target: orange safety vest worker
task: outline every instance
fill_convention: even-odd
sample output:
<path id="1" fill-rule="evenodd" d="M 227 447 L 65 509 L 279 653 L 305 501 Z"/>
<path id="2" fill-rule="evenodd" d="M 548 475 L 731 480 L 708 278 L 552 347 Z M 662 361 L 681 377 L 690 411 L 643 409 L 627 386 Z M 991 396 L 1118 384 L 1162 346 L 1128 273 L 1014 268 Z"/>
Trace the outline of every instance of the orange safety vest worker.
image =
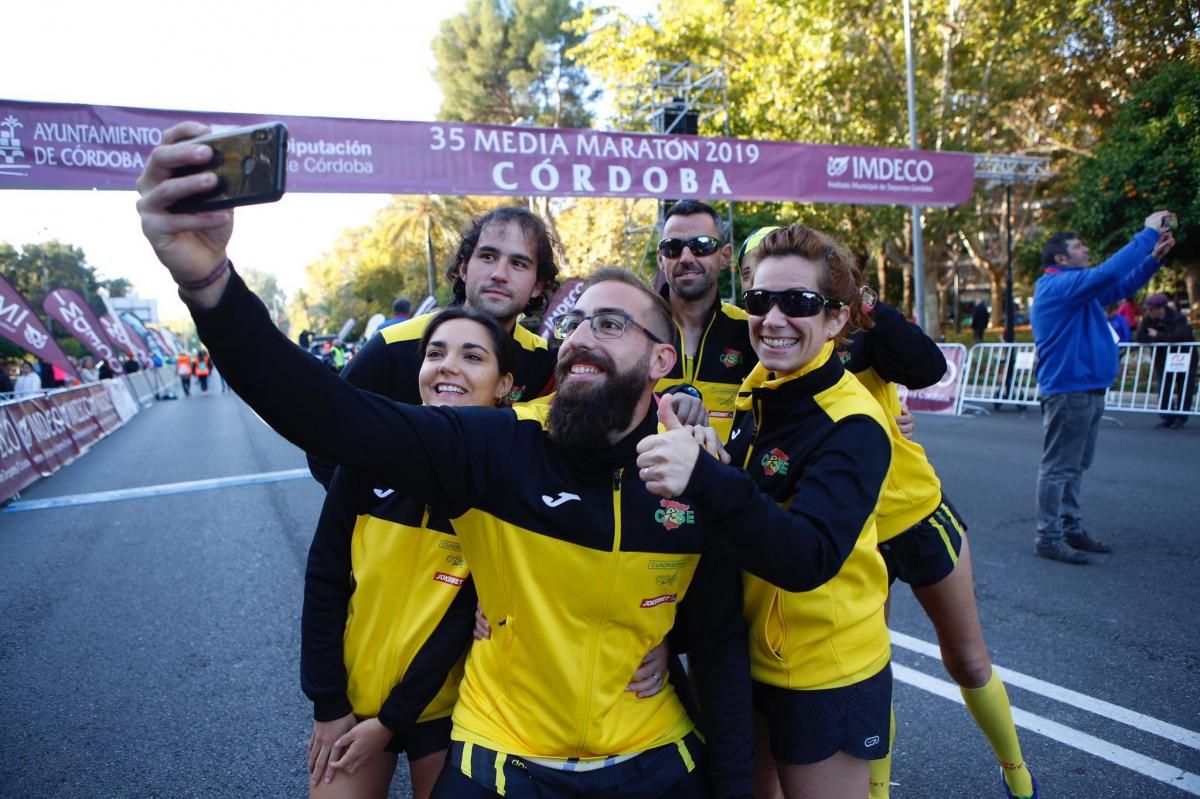
<path id="1" fill-rule="evenodd" d="M 191 360 L 189 356 L 185 354 L 180 354 L 177 359 L 177 375 L 182 376 L 191 376 L 192 372 L 191 364 Z"/>
<path id="2" fill-rule="evenodd" d="M 195 368 L 195 374 L 198 376 L 207 376 L 210 371 L 209 358 L 202 356 L 194 358 Z"/>

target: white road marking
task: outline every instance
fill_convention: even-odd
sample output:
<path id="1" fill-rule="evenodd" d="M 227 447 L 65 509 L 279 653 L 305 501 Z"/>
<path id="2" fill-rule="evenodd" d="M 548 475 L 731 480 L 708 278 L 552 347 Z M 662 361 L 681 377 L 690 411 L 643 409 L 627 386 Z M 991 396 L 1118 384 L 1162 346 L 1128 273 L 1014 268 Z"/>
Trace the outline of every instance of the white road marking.
<path id="1" fill-rule="evenodd" d="M 1200 776 L 1050 720 L 1013 706 L 1012 713 L 1015 725 L 1144 775 L 1195 796 L 1200 796 Z M 893 675 L 895 679 L 960 704 L 964 704 L 959 687 L 954 683 L 936 678 L 900 664 L 892 663 Z"/>
<path id="2" fill-rule="evenodd" d="M 1195 732 L 1079 692 L 1000 666 L 993 666 L 1005 683 L 1100 716 L 1126 724 L 1139 730 L 1200 751 L 1200 733 Z M 940 651 L 937 645 L 892 630 L 892 642 L 895 646 L 940 660 Z"/>
<path id="3" fill-rule="evenodd" d="M 194 492 L 239 486 L 270 483 L 306 478 L 311 474 L 306 468 L 288 470 L 155 485 L 108 491 L 71 495 L 34 500 L 16 501 L 3 508 L 3 512 L 10 513 L 51 509 Z"/>

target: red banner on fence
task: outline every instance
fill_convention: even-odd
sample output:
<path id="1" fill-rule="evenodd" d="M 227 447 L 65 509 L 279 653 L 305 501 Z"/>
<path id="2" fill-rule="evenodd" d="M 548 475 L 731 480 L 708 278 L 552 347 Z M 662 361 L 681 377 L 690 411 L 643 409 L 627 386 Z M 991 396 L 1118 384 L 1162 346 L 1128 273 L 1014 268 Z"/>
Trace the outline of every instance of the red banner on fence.
<path id="1" fill-rule="evenodd" d="M 938 206 L 960 205 L 970 197 L 974 184 L 974 160 L 971 154 L 674 135 L 441 123 L 211 113 L 0 100 L 0 188 L 131 190 L 150 150 L 161 141 L 162 130 L 187 118 L 226 128 L 279 119 L 289 125 L 288 191 L 420 194 L 613 196 Z"/>
<path id="2" fill-rule="evenodd" d="M 35 398 L 30 398 L 0 407 L 0 501 L 9 498 L 42 476 L 47 476 L 68 464 L 102 438 L 120 427 L 125 422 L 114 401 L 113 390 L 124 393 L 128 402 L 128 389 L 118 381 L 105 381 L 100 384 L 94 384 Z"/>
<path id="3" fill-rule="evenodd" d="M 938 344 L 939 348 L 945 357 L 947 364 L 947 369 L 941 380 L 932 386 L 917 390 L 909 390 L 903 386 L 897 386 L 900 399 L 912 411 L 951 414 L 958 414 L 958 400 L 968 353 L 962 344 Z"/>

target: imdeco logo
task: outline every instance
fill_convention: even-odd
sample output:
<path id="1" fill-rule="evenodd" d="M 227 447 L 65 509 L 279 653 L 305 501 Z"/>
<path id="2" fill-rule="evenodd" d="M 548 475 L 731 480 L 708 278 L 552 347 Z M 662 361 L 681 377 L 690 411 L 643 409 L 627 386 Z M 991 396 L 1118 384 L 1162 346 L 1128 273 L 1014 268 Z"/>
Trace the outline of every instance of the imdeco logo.
<path id="1" fill-rule="evenodd" d="M 850 160 L 850 156 L 844 156 L 840 157 L 830 156 L 827 160 L 827 175 L 830 177 L 839 177 L 845 174 L 849 165 Z"/>

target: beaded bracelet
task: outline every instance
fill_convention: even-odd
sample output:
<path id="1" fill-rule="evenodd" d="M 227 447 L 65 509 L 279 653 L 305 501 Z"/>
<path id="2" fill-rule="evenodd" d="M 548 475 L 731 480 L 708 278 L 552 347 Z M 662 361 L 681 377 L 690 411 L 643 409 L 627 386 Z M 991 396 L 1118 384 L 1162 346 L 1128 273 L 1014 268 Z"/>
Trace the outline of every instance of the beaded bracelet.
<path id="1" fill-rule="evenodd" d="M 227 256 L 205 277 L 197 280 L 189 281 L 176 281 L 178 286 L 182 289 L 193 291 L 199 290 L 207 287 L 218 281 L 230 267 L 231 263 Z"/>

